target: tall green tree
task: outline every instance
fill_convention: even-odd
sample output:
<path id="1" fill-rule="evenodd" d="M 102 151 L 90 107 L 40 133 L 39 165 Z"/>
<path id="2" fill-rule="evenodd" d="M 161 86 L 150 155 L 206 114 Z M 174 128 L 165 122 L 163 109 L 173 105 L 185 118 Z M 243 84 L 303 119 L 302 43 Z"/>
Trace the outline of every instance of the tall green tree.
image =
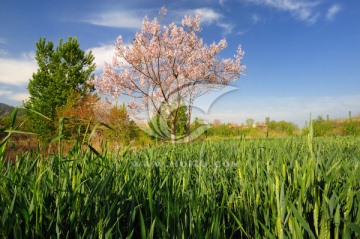
<path id="1" fill-rule="evenodd" d="M 81 49 L 77 39 L 70 37 L 66 43 L 61 39 L 57 47 L 51 41 L 47 41 L 46 38 L 41 38 L 36 44 L 36 59 L 38 66 L 37 72 L 33 74 L 28 86 L 30 97 L 24 104 L 24 108 L 34 110 L 46 116 L 52 120 L 47 120 L 43 117 L 30 111 L 27 111 L 27 116 L 31 124 L 32 130 L 42 136 L 46 136 L 54 134 L 56 129 L 56 123 L 52 121 L 56 118 L 56 111 L 60 108 L 67 104 L 68 96 L 75 92 L 85 96 L 88 91 L 92 89 L 87 83 L 88 79 L 94 77 L 93 72 L 95 69 L 94 57 L 91 52 L 87 53 Z"/>
<path id="2" fill-rule="evenodd" d="M 187 122 L 188 118 L 187 111 L 187 106 L 184 105 L 175 109 L 177 111 L 175 119 L 175 128 L 174 130 L 175 134 L 175 138 L 179 140 L 184 139 L 188 131 L 187 130 Z M 173 122 L 169 119 L 165 122 L 163 118 L 160 114 L 155 114 L 149 123 L 149 125 L 152 131 L 156 136 L 157 137 L 164 138 L 164 139 L 168 138 L 169 132 L 168 128 Z"/>
<path id="3" fill-rule="evenodd" d="M 175 128 L 175 135 L 178 137 L 183 137 L 187 134 L 187 130 L 188 110 L 187 112 L 188 107 L 184 105 L 184 106 L 179 107 L 178 109 Z M 170 124 L 170 122 L 167 123 Z"/>

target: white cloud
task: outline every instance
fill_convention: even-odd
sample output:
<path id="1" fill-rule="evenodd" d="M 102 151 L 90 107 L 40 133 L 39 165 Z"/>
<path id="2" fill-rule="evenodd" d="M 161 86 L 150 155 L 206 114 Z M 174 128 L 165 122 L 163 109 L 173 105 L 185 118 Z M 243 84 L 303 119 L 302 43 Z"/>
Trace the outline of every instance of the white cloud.
<path id="1" fill-rule="evenodd" d="M 0 102 L 7 102 L 8 100 L 15 101 L 21 101 L 25 100 L 29 98 L 29 94 L 27 93 L 23 93 L 17 92 L 10 90 L 0 90 Z"/>
<path id="2" fill-rule="evenodd" d="M 253 23 L 256 24 L 262 20 L 262 18 L 257 14 L 252 14 L 251 18 L 252 18 Z"/>
<path id="3" fill-rule="evenodd" d="M 225 17 L 224 16 L 216 11 L 210 8 L 200 8 L 196 9 L 180 11 L 176 14 L 182 17 L 185 15 L 195 15 L 197 14 L 201 16 L 201 22 L 208 25 L 214 24 L 223 29 L 223 34 L 226 35 L 232 33 L 233 30 L 235 26 L 233 24 L 224 22 L 221 20 Z"/>
<path id="4" fill-rule="evenodd" d="M 329 8 L 326 15 L 326 19 L 330 21 L 331 20 L 333 20 L 335 16 L 341 9 L 340 5 L 336 4 L 335 4 Z"/>
<path id="5" fill-rule="evenodd" d="M 218 26 L 222 28 L 223 30 L 223 34 L 226 35 L 230 34 L 232 33 L 235 26 L 233 24 L 227 23 L 218 22 L 217 25 Z"/>
<path id="6" fill-rule="evenodd" d="M 91 48 L 86 50 L 86 52 L 92 51 L 93 56 L 94 54 L 96 67 L 95 73 L 102 73 L 103 69 L 104 69 L 105 63 L 112 64 L 113 58 L 115 54 L 115 48 L 114 44 L 108 44 L 104 45 L 99 46 L 101 47 L 97 47 Z M 128 65 L 125 61 L 120 59 L 121 58 L 117 58 L 118 63 L 122 63 L 126 66 L 128 66 Z"/>
<path id="7" fill-rule="evenodd" d="M 104 68 L 105 62 L 111 64 L 115 52 L 115 48 L 114 44 L 110 44 L 106 45 L 103 45 L 99 47 L 89 48 L 91 49 L 86 50 L 86 52 L 92 51 L 93 54 L 95 58 L 96 70 L 96 72 L 102 72 L 103 68 Z"/>
<path id="8" fill-rule="evenodd" d="M 306 20 L 309 24 L 313 25 L 311 24 L 315 24 L 320 16 L 320 13 L 316 12 L 318 13 L 313 14 L 307 18 L 306 18 L 305 22 Z"/>
<path id="9" fill-rule="evenodd" d="M 7 44 L 7 42 L 5 38 L 0 37 L 0 44 Z"/>
<path id="10" fill-rule="evenodd" d="M 103 12 L 99 14 L 94 14 L 85 18 L 83 21 L 94 25 L 111 27 L 139 29 L 142 25 L 142 20 L 146 12 L 151 13 L 151 10 L 132 10 L 126 11 L 122 10 L 120 11 L 111 11 Z M 234 26 L 232 24 L 226 23 L 220 21 L 224 16 L 218 12 L 211 8 L 196 8 L 198 9 L 177 10 L 175 14 L 174 13 L 175 18 L 183 17 L 185 15 L 193 15 L 200 14 L 202 23 L 208 24 L 208 25 L 216 23 L 216 25 L 224 29 L 225 34 L 231 33 Z"/>
<path id="11" fill-rule="evenodd" d="M 226 1 L 227 0 L 219 0 L 219 4 L 223 7 Z"/>
<path id="12" fill-rule="evenodd" d="M 190 11 L 190 13 L 191 15 L 199 14 L 201 17 L 202 22 L 209 24 L 213 24 L 212 23 L 217 21 L 224 17 L 223 16 L 217 12 L 210 8 L 201 8 Z M 192 11 L 192 14 L 191 13 Z"/>
<path id="13" fill-rule="evenodd" d="M 18 59 L 0 58 L 0 83 L 4 83 L 10 85 L 22 85 L 27 84 L 33 73 L 37 71 L 37 66 L 36 62 L 33 57 L 32 59 L 28 56 Z"/>
<path id="14" fill-rule="evenodd" d="M 321 3 L 317 1 L 312 1 L 294 0 L 247 0 L 258 4 L 264 4 L 281 10 L 292 11 L 296 11 L 304 9 L 311 9 L 315 7 Z"/>
<path id="15" fill-rule="evenodd" d="M 248 2 L 259 5 L 264 5 L 278 10 L 285 11 L 289 12 L 299 20 L 313 24 L 315 23 L 319 16 L 319 13 L 315 11 L 315 8 L 321 3 L 318 1 L 314 1 L 292 0 L 245 0 Z"/>
<path id="16" fill-rule="evenodd" d="M 141 28 L 142 22 L 142 16 L 138 16 L 141 15 L 134 11 L 108 11 L 110 12 L 105 12 L 87 17 L 87 18 L 83 21 L 94 25 L 111 27 L 124 28 Z"/>
<path id="17" fill-rule="evenodd" d="M 243 30 L 236 32 L 236 35 L 240 35 L 241 36 L 245 34 L 250 30 L 248 29 L 244 30 Z"/>

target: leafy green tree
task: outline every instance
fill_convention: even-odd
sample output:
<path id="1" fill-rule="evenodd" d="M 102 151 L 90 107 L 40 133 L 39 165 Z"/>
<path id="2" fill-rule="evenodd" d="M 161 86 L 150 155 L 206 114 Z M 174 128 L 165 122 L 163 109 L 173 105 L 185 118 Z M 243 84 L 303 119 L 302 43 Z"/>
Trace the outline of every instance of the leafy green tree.
<path id="1" fill-rule="evenodd" d="M 188 118 L 187 111 L 187 106 L 182 106 L 178 108 L 177 107 L 177 112 L 175 120 L 175 135 L 177 139 L 180 139 L 185 138 L 188 132 L 187 129 L 187 122 Z M 165 120 L 159 114 L 155 114 L 155 115 L 151 120 L 149 124 L 151 130 L 155 133 L 156 137 L 165 138 L 169 138 L 166 136 L 170 133 L 168 130 L 168 126 L 172 124 L 172 123 L 169 118 L 165 123 Z"/>
<path id="2" fill-rule="evenodd" d="M 322 116 L 318 116 L 317 119 L 313 120 L 313 125 L 314 135 L 315 137 L 320 136 L 330 135 L 332 133 L 333 127 L 330 121 L 328 120 L 324 120 Z"/>
<path id="3" fill-rule="evenodd" d="M 188 133 L 187 128 L 187 122 L 188 118 L 187 111 L 187 106 L 183 106 L 178 109 L 178 116 L 177 121 L 175 127 L 175 132 L 176 136 L 183 136 L 187 134 Z"/>
<path id="4" fill-rule="evenodd" d="M 74 93 L 80 93 L 83 97 L 92 88 L 86 83 L 88 79 L 93 77 L 93 72 L 95 69 L 94 57 L 91 52 L 87 54 L 81 49 L 77 39 L 69 37 L 67 42 L 60 41 L 56 49 L 52 42 L 42 38 L 36 43 L 36 59 L 38 66 L 37 72 L 33 74 L 28 86 L 30 97 L 28 101 L 24 102 L 24 108 L 34 110 L 51 119 L 47 121 L 44 117 L 27 110 L 27 116 L 31 125 L 32 130 L 42 136 L 51 135 L 55 133 L 55 125 L 53 121 L 56 117 L 57 110 L 67 104 L 68 96 Z"/>
<path id="5" fill-rule="evenodd" d="M 270 122 L 270 117 L 266 117 L 265 119 L 265 123 L 267 126 Z"/>
<path id="6" fill-rule="evenodd" d="M 255 119 L 249 118 L 247 120 L 246 118 L 246 123 L 247 127 L 252 127 L 255 121 L 253 120 Z"/>
<path id="7" fill-rule="evenodd" d="M 272 120 L 267 123 L 267 129 L 270 131 L 277 131 L 285 133 L 289 136 L 295 135 L 294 134 L 295 132 L 298 128 L 295 124 L 291 122 L 287 122 L 283 120 L 281 121 L 276 121 Z"/>

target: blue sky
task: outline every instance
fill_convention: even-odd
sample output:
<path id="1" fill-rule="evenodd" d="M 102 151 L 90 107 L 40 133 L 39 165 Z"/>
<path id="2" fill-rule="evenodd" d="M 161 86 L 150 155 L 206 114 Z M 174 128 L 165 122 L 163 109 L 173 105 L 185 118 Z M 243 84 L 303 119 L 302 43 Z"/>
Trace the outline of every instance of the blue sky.
<path id="1" fill-rule="evenodd" d="M 310 113 L 314 116 L 346 117 L 350 110 L 355 115 L 360 113 L 360 2 L 356 0 L 343 1 L 337 0 L 320 0 L 316 1 L 300 0 L 214 0 L 151 1 L 147 0 L 115 1 L 109 0 L 101 1 L 89 0 L 73 1 L 35 0 L 31 1 L 1 0 L 0 8 L 0 102 L 15 105 L 21 105 L 21 101 L 27 97 L 27 83 L 36 70 L 35 53 L 35 42 L 41 37 L 45 37 L 57 44 L 60 38 L 66 39 L 70 36 L 78 38 L 81 48 L 87 51 L 92 50 L 98 67 L 95 73 L 100 75 L 104 61 L 111 62 L 114 41 L 121 34 L 125 40 L 133 40 L 134 33 L 140 29 L 142 18 L 146 15 L 151 19 L 157 16 L 160 8 L 165 5 L 169 11 L 163 20 L 164 25 L 174 21 L 178 23 L 185 14 L 200 14 L 202 18 L 202 38 L 208 43 L 226 38 L 229 46 L 221 53 L 220 57 L 232 57 L 240 43 L 246 54 L 242 61 L 247 67 L 247 74 L 236 81 L 233 85 L 237 89 L 218 98 L 213 104 L 208 114 L 196 114 L 206 120 L 219 119 L 223 122 L 232 122 L 243 123 L 248 117 L 262 122 L 268 115 L 271 119 L 291 121 L 302 126 Z"/>

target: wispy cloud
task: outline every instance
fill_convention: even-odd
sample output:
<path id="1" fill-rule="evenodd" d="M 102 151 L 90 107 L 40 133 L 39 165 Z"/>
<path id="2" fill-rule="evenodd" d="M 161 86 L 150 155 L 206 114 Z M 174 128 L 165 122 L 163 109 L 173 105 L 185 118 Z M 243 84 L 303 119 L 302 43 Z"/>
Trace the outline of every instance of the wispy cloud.
<path id="1" fill-rule="evenodd" d="M 131 10 L 128 11 L 122 10 L 118 11 L 109 11 L 91 15 L 82 20 L 84 21 L 82 22 L 86 22 L 94 25 L 110 27 L 123 28 L 140 28 L 142 24 L 142 20 L 144 16 L 139 13 L 139 12 Z"/>
<path id="2" fill-rule="evenodd" d="M 336 4 L 332 5 L 328 10 L 326 16 L 326 20 L 330 21 L 334 19 L 335 16 L 341 9 L 340 5 Z"/>
<path id="3" fill-rule="evenodd" d="M 137 29 L 141 28 L 142 24 L 143 17 L 148 14 L 151 15 L 155 13 L 155 9 L 150 9 L 146 10 L 141 9 L 137 10 L 128 10 L 110 11 L 106 11 L 101 13 L 89 15 L 80 21 L 99 26 L 111 27 L 122 28 L 128 28 Z M 223 21 L 224 16 L 212 8 L 208 8 L 203 8 L 192 9 L 178 10 L 170 10 L 167 12 L 171 15 L 164 18 L 174 17 L 175 19 L 179 19 L 186 15 L 200 15 L 202 23 L 209 25 L 214 24 L 224 29 L 224 33 L 227 34 L 231 33 L 234 25 Z"/>
<path id="4" fill-rule="evenodd" d="M 226 35 L 230 34 L 232 33 L 235 26 L 236 25 L 234 25 L 230 23 L 228 23 L 218 22 L 217 25 L 218 26 L 222 28 L 223 30 L 223 34 Z"/>
<path id="5" fill-rule="evenodd" d="M 0 38 L 0 44 L 7 44 L 7 42 L 5 38 L 1 37 Z"/>
<path id="6" fill-rule="evenodd" d="M 248 29 L 244 30 L 243 30 L 236 32 L 236 36 L 237 35 L 241 36 L 245 34 L 250 30 Z"/>
<path id="7" fill-rule="evenodd" d="M 210 8 L 198 8 L 200 9 L 188 10 L 188 14 L 193 15 L 199 14 L 201 17 L 202 22 L 209 24 L 211 24 L 218 21 L 224 16 L 214 10 Z"/>
<path id="8" fill-rule="evenodd" d="M 219 4 L 223 7 L 226 1 L 227 0 L 219 0 Z"/>
<path id="9" fill-rule="evenodd" d="M 252 14 L 251 18 L 254 24 L 256 24 L 262 20 L 262 18 L 257 14 Z"/>
<path id="10" fill-rule="evenodd" d="M 29 98 L 29 94 L 27 93 L 23 93 L 17 92 L 10 90 L 0 90 L 0 102 L 8 102 L 9 100 L 11 101 L 15 101 L 20 102 Z"/>
<path id="11" fill-rule="evenodd" d="M 224 17 L 221 13 L 218 12 L 211 8 L 200 8 L 196 9 L 191 9 L 180 11 L 177 12 L 178 17 L 182 17 L 185 15 L 195 15 L 197 14 L 201 16 L 201 20 L 203 24 L 209 25 L 214 24 L 223 29 L 223 34 L 226 35 L 232 33 L 233 29 L 234 29 L 235 25 L 223 21 Z"/>
<path id="12" fill-rule="evenodd" d="M 282 11 L 290 12 L 292 15 L 300 21 L 303 21 L 308 23 L 313 24 L 316 22 L 320 15 L 315 8 L 321 3 L 318 1 L 313 1 L 293 0 L 246 0 L 247 2 L 258 5 L 262 5 L 266 6 Z"/>

